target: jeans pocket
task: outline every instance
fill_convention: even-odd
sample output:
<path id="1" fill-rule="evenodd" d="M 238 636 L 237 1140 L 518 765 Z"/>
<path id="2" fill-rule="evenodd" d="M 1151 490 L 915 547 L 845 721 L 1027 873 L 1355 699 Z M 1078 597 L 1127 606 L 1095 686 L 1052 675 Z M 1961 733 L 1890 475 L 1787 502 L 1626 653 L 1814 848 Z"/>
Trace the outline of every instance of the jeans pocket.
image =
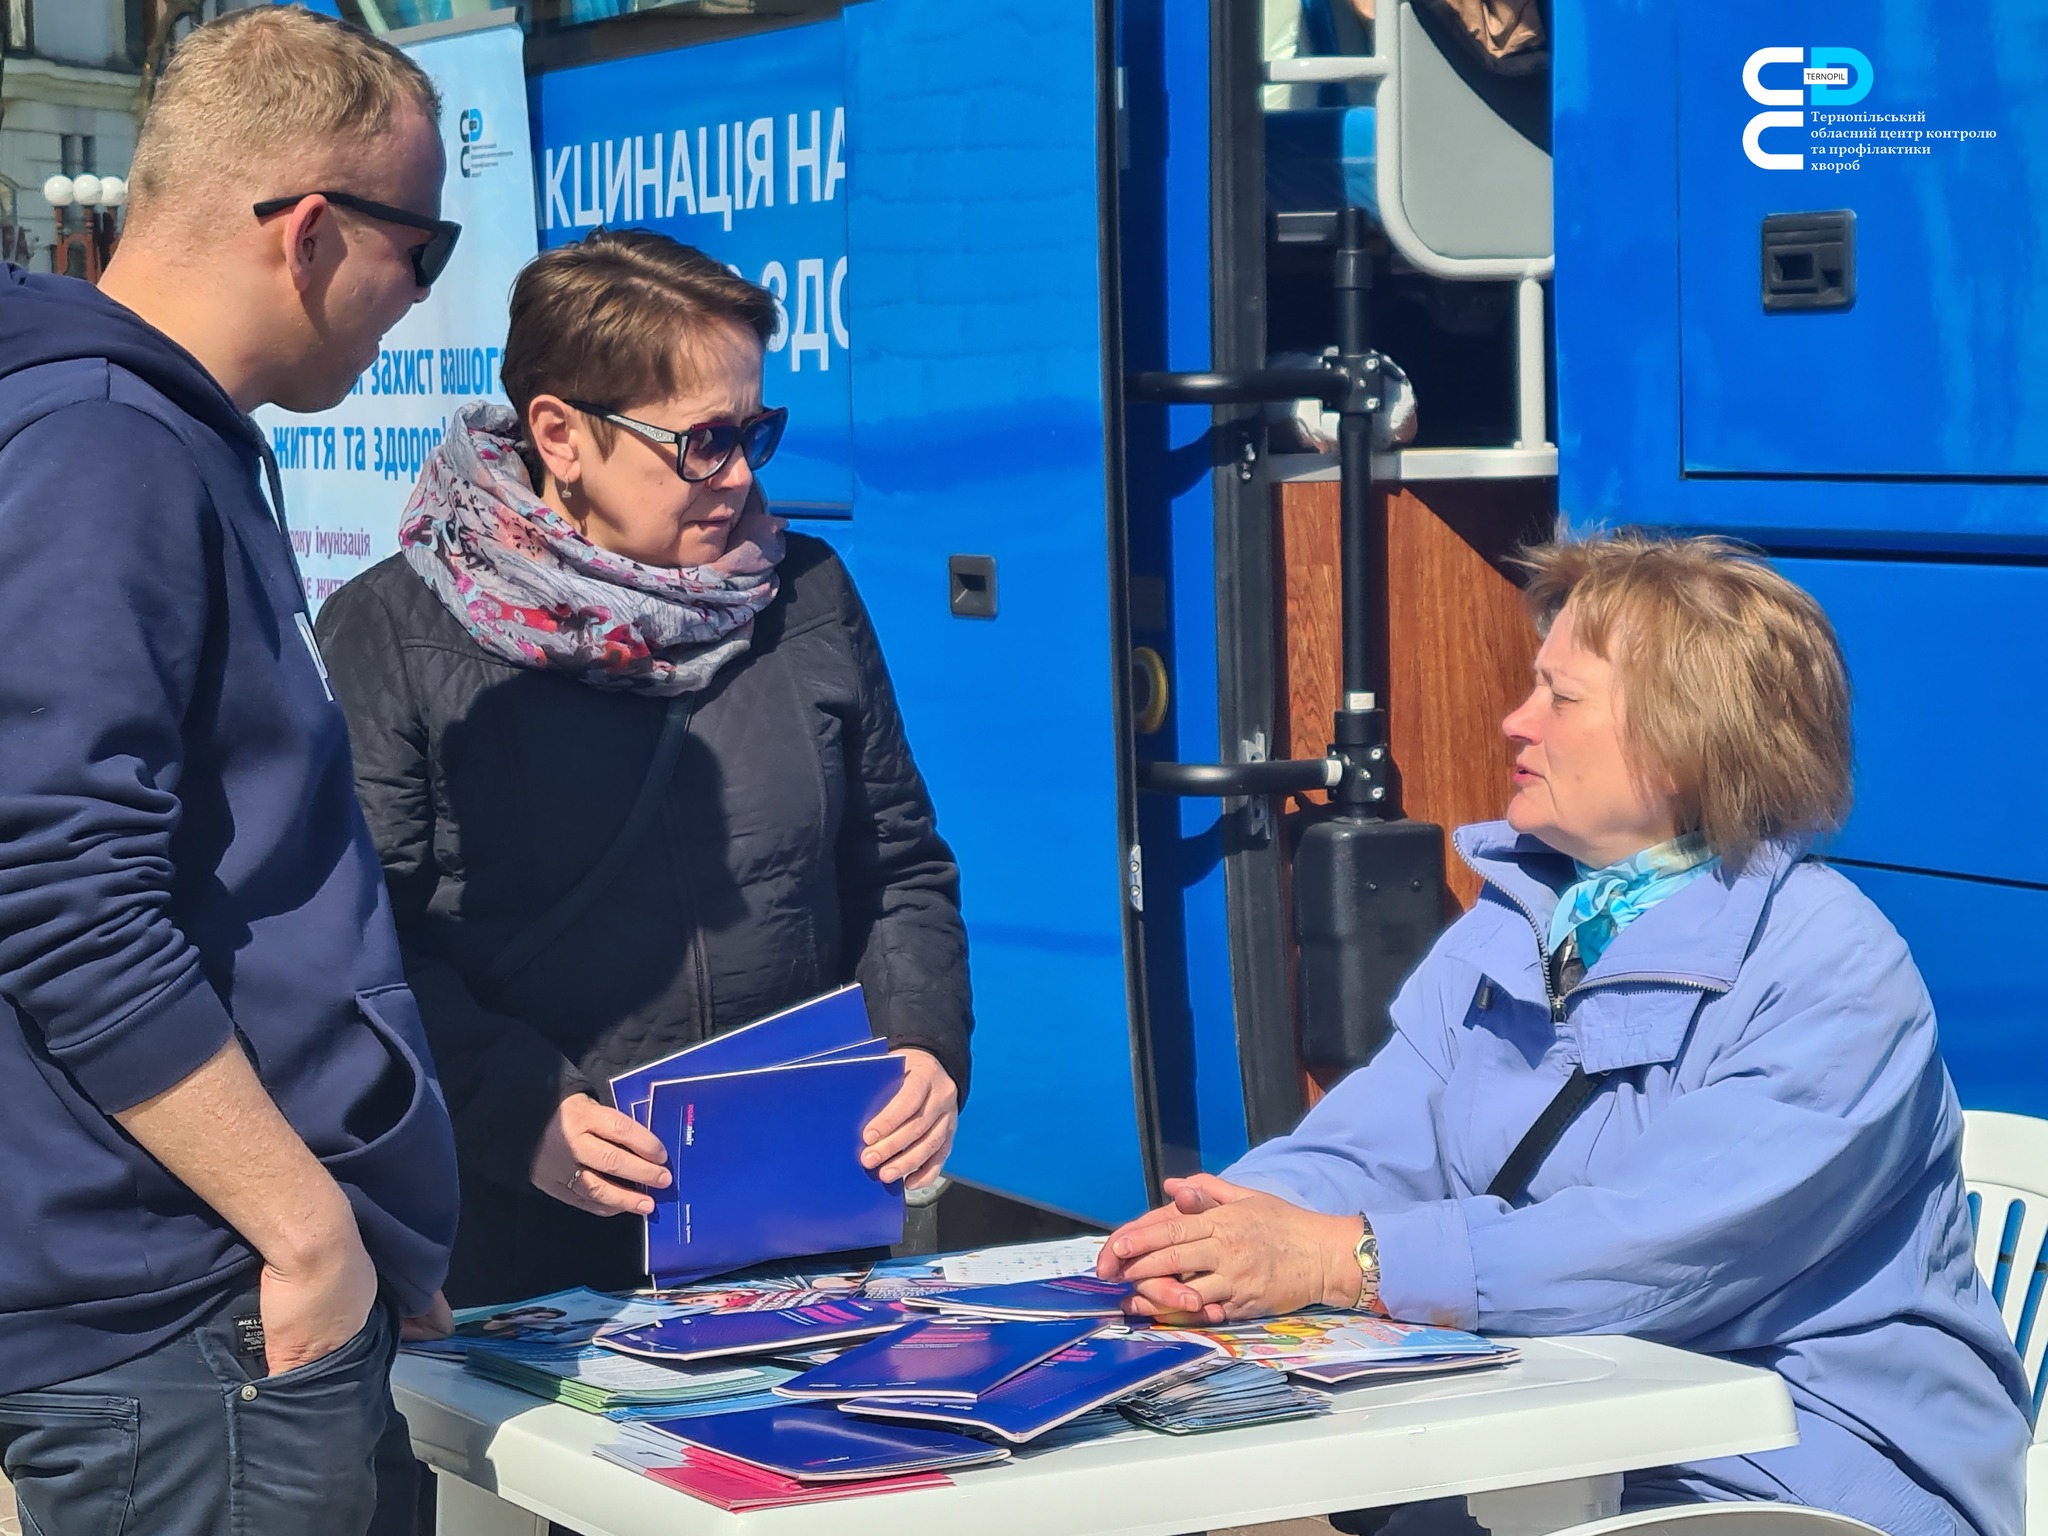
<path id="1" fill-rule="evenodd" d="M 374 1302 L 362 1328 L 342 1344 L 325 1354 L 283 1372 L 276 1372 L 254 1379 L 254 1384 L 265 1390 L 290 1389 L 327 1373 L 352 1370 L 365 1355 L 378 1352 L 388 1338 L 389 1330 L 383 1325 L 386 1308 L 382 1301 Z"/>
<path id="2" fill-rule="evenodd" d="M 362 1331 L 336 1351 L 285 1372 L 240 1383 L 223 1382 L 232 1428 L 231 1502 L 235 1531 L 251 1533 L 291 1532 L 293 1536 L 357 1536 L 368 1524 L 375 1501 L 374 1453 L 392 1412 L 388 1379 L 395 1343 L 395 1322 L 390 1308 L 380 1300 Z"/>
<path id="3" fill-rule="evenodd" d="M 55 1392 L 32 1392 L 0 1397 L 0 1468 L 11 1483 L 25 1536 L 123 1536 L 134 1488 L 140 1435 L 140 1408 L 137 1398 L 116 1395 Z"/>

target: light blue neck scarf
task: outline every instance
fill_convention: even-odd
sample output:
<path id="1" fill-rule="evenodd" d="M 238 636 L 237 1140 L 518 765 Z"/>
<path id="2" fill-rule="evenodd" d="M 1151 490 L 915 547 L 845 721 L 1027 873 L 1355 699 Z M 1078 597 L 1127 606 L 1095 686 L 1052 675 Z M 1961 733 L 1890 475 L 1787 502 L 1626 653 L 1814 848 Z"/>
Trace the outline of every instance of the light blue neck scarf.
<path id="1" fill-rule="evenodd" d="M 1648 848 L 1633 857 L 1596 870 L 1574 862 L 1577 879 L 1561 893 L 1550 927 L 1548 948 L 1553 954 L 1566 937 L 1577 932 L 1579 956 L 1588 969 L 1596 963 L 1617 934 L 1651 908 L 1720 865 L 1699 834 L 1694 833 Z"/>

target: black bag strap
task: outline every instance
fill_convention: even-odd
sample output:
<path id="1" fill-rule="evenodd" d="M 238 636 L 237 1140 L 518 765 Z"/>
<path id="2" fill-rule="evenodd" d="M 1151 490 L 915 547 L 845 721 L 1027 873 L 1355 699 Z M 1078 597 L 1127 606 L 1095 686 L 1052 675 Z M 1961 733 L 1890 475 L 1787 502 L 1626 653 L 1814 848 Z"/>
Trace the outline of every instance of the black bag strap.
<path id="1" fill-rule="evenodd" d="M 1555 1097 L 1512 1150 L 1487 1190 L 1488 1195 L 1511 1203 L 1522 1195 L 1531 1176 L 1556 1144 L 1565 1129 L 1596 1090 L 1603 1074 L 1588 1075 L 1582 1066 L 1575 1066 Z M 1549 976 L 1548 989 L 1555 1019 L 1563 1020 L 1562 1001 L 1583 979 L 1586 969 L 1575 932 L 1566 936 L 1546 960 Z"/>
<path id="2" fill-rule="evenodd" d="M 492 961 L 484 975 L 485 984 L 495 988 L 511 980 L 575 921 L 603 889 L 611 884 L 634 852 L 661 805 L 689 730 L 697 696 L 693 692 L 671 697 L 665 713 L 661 732 L 635 802 L 603 855 L 569 891 L 523 927 Z"/>
<path id="3" fill-rule="evenodd" d="M 1576 1065 L 1557 1094 L 1510 1153 L 1487 1190 L 1488 1195 L 1511 1203 L 1523 1193 L 1529 1180 L 1571 1122 L 1595 1092 L 1606 1074 L 1588 1074 L 1582 1065 Z"/>

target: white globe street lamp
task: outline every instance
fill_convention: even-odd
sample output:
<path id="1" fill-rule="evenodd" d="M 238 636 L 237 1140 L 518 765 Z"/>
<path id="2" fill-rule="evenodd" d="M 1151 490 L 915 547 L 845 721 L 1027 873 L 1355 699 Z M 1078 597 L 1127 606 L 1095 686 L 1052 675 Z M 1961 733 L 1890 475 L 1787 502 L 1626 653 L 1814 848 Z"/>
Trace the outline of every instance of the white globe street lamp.
<path id="1" fill-rule="evenodd" d="M 119 235 L 119 210 L 127 203 L 128 187 L 125 178 L 84 173 L 74 176 L 59 174 L 46 178 L 41 191 L 53 210 L 56 237 L 52 249 L 53 270 L 68 271 L 71 251 L 83 248 L 85 278 L 96 283 Z M 84 215 L 83 229 L 67 229 L 65 209 L 77 205 Z"/>

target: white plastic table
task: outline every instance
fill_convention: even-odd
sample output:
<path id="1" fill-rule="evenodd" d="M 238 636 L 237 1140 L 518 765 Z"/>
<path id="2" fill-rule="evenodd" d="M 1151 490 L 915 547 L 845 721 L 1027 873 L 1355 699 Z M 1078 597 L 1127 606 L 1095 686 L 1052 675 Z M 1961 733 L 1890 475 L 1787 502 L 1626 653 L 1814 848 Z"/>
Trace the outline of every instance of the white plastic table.
<path id="1" fill-rule="evenodd" d="M 1776 1374 L 1620 1336 L 1524 1340 L 1522 1361 L 1494 1371 L 1342 1390 L 1329 1417 L 1180 1438 L 1138 1429 L 954 1474 L 955 1486 L 732 1516 L 590 1454 L 619 1426 L 563 1405 L 546 1404 L 440 1361 L 401 1355 L 392 1380 L 418 1456 L 439 1471 L 439 1536 L 545 1536 L 549 1519 L 589 1536 L 1166 1536 L 1462 1494 L 1495 1536 L 1532 1536 L 1616 1513 L 1623 1471 L 1787 1446 L 1797 1440 L 1789 1397 Z"/>

